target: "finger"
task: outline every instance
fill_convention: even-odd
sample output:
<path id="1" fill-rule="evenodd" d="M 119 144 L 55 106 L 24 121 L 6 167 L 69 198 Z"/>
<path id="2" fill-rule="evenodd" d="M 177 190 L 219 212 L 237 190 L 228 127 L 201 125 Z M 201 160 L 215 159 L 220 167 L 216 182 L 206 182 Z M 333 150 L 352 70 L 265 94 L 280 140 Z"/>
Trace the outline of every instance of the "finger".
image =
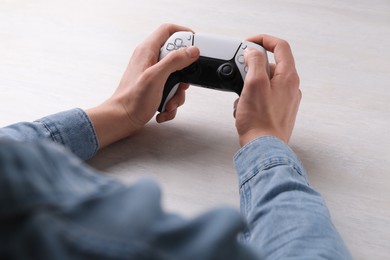
<path id="1" fill-rule="evenodd" d="M 270 78 L 272 79 L 274 75 L 276 67 L 276 65 L 272 63 L 269 64 Z"/>
<path id="2" fill-rule="evenodd" d="M 156 119 L 157 123 L 161 123 L 172 120 L 173 119 L 176 117 L 177 109 L 168 112 L 168 111 L 160 113 L 156 116 Z"/>
<path id="3" fill-rule="evenodd" d="M 189 89 L 190 85 L 186 83 L 181 83 L 179 87 L 181 89 L 185 91 L 188 89 Z"/>
<path id="4" fill-rule="evenodd" d="M 181 84 L 177 90 L 175 94 L 168 102 L 166 106 L 166 111 L 171 111 L 175 110 L 179 107 L 183 105 L 185 101 L 185 91 L 188 89 L 189 85 L 187 84 Z"/>
<path id="5" fill-rule="evenodd" d="M 239 98 L 238 98 L 234 101 L 233 110 L 233 117 L 236 118 L 236 112 L 239 101 Z"/>
<path id="6" fill-rule="evenodd" d="M 178 50 L 170 52 L 166 57 L 148 69 L 152 73 L 150 74 L 158 77 L 165 83 L 170 74 L 174 72 L 182 69 L 188 66 L 197 60 L 199 57 L 200 52 L 198 48 L 194 46 L 189 46 L 191 47 L 182 48 Z"/>
<path id="7" fill-rule="evenodd" d="M 289 70 L 292 68 L 290 67 L 295 67 L 295 63 L 293 55 L 290 46 L 287 41 L 283 40 L 279 38 L 268 35 L 256 35 L 258 36 L 251 37 L 246 40 L 250 41 L 255 42 L 263 46 L 266 50 L 274 53 L 275 62 L 277 67 L 281 67 L 284 70 Z"/>
<path id="8" fill-rule="evenodd" d="M 164 112 L 160 113 L 156 116 L 156 120 L 158 123 L 162 123 L 174 119 L 176 116 L 178 107 L 179 107 L 184 104 L 185 100 L 185 91 L 189 88 L 189 84 L 183 83 L 181 83 L 175 95 L 167 104 L 166 109 Z"/>

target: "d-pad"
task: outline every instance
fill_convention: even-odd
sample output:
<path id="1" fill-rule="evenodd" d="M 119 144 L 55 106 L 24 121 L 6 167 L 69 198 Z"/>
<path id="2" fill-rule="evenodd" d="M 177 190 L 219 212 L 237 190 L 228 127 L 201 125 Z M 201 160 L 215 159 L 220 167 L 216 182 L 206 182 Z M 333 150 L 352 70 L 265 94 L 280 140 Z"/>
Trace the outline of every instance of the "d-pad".
<path id="1" fill-rule="evenodd" d="M 171 51 L 176 50 L 183 47 L 188 47 L 185 45 L 183 45 L 183 40 L 180 38 L 176 38 L 173 43 L 168 43 L 166 47 L 167 52 L 168 51 Z"/>

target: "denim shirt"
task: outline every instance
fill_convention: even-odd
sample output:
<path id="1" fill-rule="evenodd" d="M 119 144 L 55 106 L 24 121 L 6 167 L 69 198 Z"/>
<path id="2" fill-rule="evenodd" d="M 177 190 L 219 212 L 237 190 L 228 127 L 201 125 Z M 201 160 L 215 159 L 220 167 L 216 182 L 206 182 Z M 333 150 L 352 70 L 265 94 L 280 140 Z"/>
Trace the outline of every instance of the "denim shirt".
<path id="1" fill-rule="evenodd" d="M 0 258 L 39 259 L 200 259 L 351 259 L 350 255 L 333 224 L 323 199 L 308 183 L 306 173 L 301 163 L 290 148 L 275 137 L 260 137 L 240 149 L 233 158 L 238 175 L 241 206 L 241 214 L 232 208 L 220 207 L 189 220 L 177 215 L 165 213 L 161 205 L 161 190 L 154 180 L 143 179 L 130 186 L 126 185 L 91 168 L 82 161 L 91 157 L 97 152 L 99 146 L 93 126 L 85 112 L 79 108 L 49 116 L 31 123 L 19 123 L 0 129 Z"/>
<path id="2" fill-rule="evenodd" d="M 97 152 L 99 145 L 93 126 L 85 112 L 80 109 L 74 109 L 67 111 L 58 113 L 35 121 L 31 123 L 27 122 L 19 123 L 0 129 L 0 139 L 9 139 L 17 141 L 32 141 L 32 142 L 44 140 L 51 141 L 62 145 L 68 148 L 74 154 L 84 160 L 91 158 Z"/>

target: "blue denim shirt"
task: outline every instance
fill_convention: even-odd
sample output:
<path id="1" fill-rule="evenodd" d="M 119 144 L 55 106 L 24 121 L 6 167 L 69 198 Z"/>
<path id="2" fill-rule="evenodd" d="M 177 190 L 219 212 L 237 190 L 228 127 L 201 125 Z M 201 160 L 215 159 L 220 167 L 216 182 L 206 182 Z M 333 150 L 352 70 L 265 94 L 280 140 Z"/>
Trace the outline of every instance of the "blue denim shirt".
<path id="1" fill-rule="evenodd" d="M 97 151 L 99 147 L 98 141 L 93 126 L 85 112 L 80 109 L 73 109 L 68 111 L 58 113 L 35 121 L 31 123 L 27 122 L 19 123 L 0 129 L 0 139 L 8 139 L 18 141 L 29 141 L 33 142 L 45 140 L 54 142 L 62 145 L 68 148 L 74 154 L 84 160 L 91 158 Z"/>
<path id="2" fill-rule="evenodd" d="M 273 137 L 261 137 L 242 148 L 233 158 L 238 173 L 241 204 L 241 214 L 232 208 L 218 208 L 190 220 L 164 212 L 161 206 L 160 187 L 152 180 L 144 179 L 130 186 L 125 185 L 90 168 L 82 161 L 91 157 L 95 154 L 99 146 L 93 126 L 83 110 L 74 109 L 43 118 L 31 123 L 20 123 L 0 129 L 0 257 L 27 259 L 88 259 L 92 258 L 105 259 L 294 259 L 347 259 L 351 258 L 332 222 L 329 213 L 321 196 L 309 186 L 304 168 L 292 150 L 284 143 Z"/>

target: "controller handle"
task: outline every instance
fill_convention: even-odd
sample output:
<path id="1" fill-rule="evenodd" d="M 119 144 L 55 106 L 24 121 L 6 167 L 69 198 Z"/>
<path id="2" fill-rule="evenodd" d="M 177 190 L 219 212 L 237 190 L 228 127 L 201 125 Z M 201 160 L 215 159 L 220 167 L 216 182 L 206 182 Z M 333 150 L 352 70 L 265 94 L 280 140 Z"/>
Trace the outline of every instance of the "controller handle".
<path id="1" fill-rule="evenodd" d="M 162 112 L 166 110 L 166 105 L 171 98 L 173 97 L 177 90 L 179 86 L 181 81 L 180 79 L 179 72 L 173 72 L 168 78 L 164 86 L 163 94 L 161 103 L 160 104 L 158 110 L 160 112 Z"/>

